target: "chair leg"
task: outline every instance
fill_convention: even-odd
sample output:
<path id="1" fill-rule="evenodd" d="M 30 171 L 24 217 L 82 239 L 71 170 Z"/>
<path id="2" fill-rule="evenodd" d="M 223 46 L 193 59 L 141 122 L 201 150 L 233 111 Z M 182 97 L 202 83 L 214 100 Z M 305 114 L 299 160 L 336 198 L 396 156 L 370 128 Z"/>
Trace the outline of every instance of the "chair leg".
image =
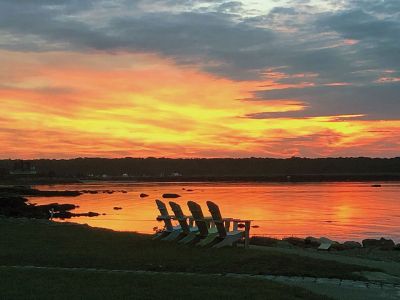
<path id="1" fill-rule="evenodd" d="M 198 235 L 194 233 L 191 233 L 189 234 L 185 237 L 177 242 L 180 244 L 188 244 L 194 241 L 198 236 Z"/>
<path id="2" fill-rule="evenodd" d="M 152 240 L 160 240 L 168 236 L 171 232 L 163 231 L 162 232 L 156 233 L 152 238 Z"/>
<path id="3" fill-rule="evenodd" d="M 214 245 L 213 244 L 213 248 L 221 248 L 227 246 L 231 246 L 236 242 L 240 240 L 243 236 L 243 234 L 236 234 L 238 235 L 233 235 L 225 237 L 222 241 Z"/>
<path id="4" fill-rule="evenodd" d="M 199 243 L 196 244 L 196 246 L 204 247 L 209 245 L 214 242 L 214 240 L 218 237 L 218 233 L 211 233 L 213 234 L 209 234 L 206 238 L 202 239 Z"/>
<path id="5" fill-rule="evenodd" d="M 178 238 L 179 238 L 180 234 L 181 236 L 182 231 L 178 230 L 171 232 L 169 235 L 164 238 L 160 239 L 163 241 L 173 241 Z"/>

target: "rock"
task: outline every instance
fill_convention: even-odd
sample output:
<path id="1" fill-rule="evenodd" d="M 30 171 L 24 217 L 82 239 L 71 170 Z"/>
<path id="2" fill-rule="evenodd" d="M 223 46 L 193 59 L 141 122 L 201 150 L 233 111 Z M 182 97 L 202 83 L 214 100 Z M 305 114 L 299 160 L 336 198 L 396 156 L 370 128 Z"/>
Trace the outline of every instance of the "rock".
<path id="1" fill-rule="evenodd" d="M 89 217 L 91 217 L 99 216 L 101 214 L 94 212 L 89 212 L 85 214 L 82 214 Z"/>
<path id="2" fill-rule="evenodd" d="M 313 248 L 318 248 L 320 246 L 321 242 L 318 238 L 312 237 L 311 236 L 306 238 L 305 239 L 305 244 Z"/>
<path id="3" fill-rule="evenodd" d="M 56 211 L 67 211 L 72 210 L 76 208 L 77 208 L 77 206 L 73 204 L 64 204 L 52 203 L 50 204 L 43 205 L 37 206 L 47 210 L 53 209 Z"/>
<path id="4" fill-rule="evenodd" d="M 381 187 L 381 184 L 374 184 L 372 185 L 370 186 L 372 187 Z"/>
<path id="5" fill-rule="evenodd" d="M 330 239 L 325 237 L 322 237 L 318 240 L 322 243 L 326 243 L 327 245 L 327 243 L 334 244 L 339 244 L 339 243 Z"/>
<path id="6" fill-rule="evenodd" d="M 12 187 L 0 187 L 0 193 L 4 194 L 5 193 L 23 196 L 40 197 L 74 197 L 78 196 L 82 194 L 80 191 L 44 191 L 24 186 L 14 186 Z"/>
<path id="7" fill-rule="evenodd" d="M 296 237 L 286 237 L 288 238 L 283 238 L 282 240 L 287 242 L 291 244 L 292 245 L 299 247 L 305 248 L 306 246 L 305 239 L 300 238 Z"/>
<path id="8" fill-rule="evenodd" d="M 187 189 L 188 193 L 189 192 L 195 191 L 192 189 Z"/>
<path id="9" fill-rule="evenodd" d="M 318 248 L 316 249 L 321 250 L 326 250 L 324 251 L 331 250 L 341 250 L 340 244 L 337 242 L 329 239 L 325 237 L 321 237 L 319 240 L 320 244 Z"/>
<path id="10" fill-rule="evenodd" d="M 259 228 L 261 226 L 257 225 L 253 225 L 253 226 L 250 227 L 252 228 Z"/>
<path id="11" fill-rule="evenodd" d="M 76 208 L 76 206 L 72 204 L 62 204 L 54 203 L 43 205 L 37 205 L 28 203 L 26 198 L 20 196 L 12 195 L 4 196 L 3 194 L 0 198 L 0 214 L 9 217 L 23 217 L 39 219 L 48 219 L 50 214 L 49 211 L 51 210 L 55 211 L 53 217 L 70 218 L 73 214 L 68 210 L 72 210 Z"/>
<path id="12" fill-rule="evenodd" d="M 112 209 L 117 210 L 122 210 L 122 207 L 115 207 Z"/>
<path id="13" fill-rule="evenodd" d="M 129 192 L 126 191 L 125 190 L 121 191 L 121 192 L 125 194 Z"/>
<path id="14" fill-rule="evenodd" d="M 279 240 L 274 238 L 268 237 L 260 237 L 254 236 L 250 238 L 250 243 L 251 245 L 268 246 L 276 246 L 279 241 Z"/>
<path id="15" fill-rule="evenodd" d="M 179 194 L 171 193 L 166 193 L 161 196 L 164 198 L 176 198 L 181 197 Z"/>
<path id="16" fill-rule="evenodd" d="M 392 250 L 395 246 L 394 240 L 382 238 L 378 240 L 376 239 L 364 239 L 362 242 L 363 247 L 368 248 L 374 248 L 382 250 Z"/>
<path id="17" fill-rule="evenodd" d="M 150 195 L 143 193 L 142 192 L 139 196 L 142 198 L 147 197 Z"/>
<path id="18" fill-rule="evenodd" d="M 100 215 L 99 213 L 93 212 L 89 212 L 87 213 L 70 213 L 70 215 L 65 215 L 62 217 L 63 219 L 67 218 L 76 217 L 80 217 L 84 216 L 89 217 L 95 217 Z"/>
<path id="19" fill-rule="evenodd" d="M 345 250 L 350 249 L 354 249 L 361 248 L 362 246 L 359 242 L 353 241 L 347 241 L 343 243 L 343 246 L 347 249 Z"/>

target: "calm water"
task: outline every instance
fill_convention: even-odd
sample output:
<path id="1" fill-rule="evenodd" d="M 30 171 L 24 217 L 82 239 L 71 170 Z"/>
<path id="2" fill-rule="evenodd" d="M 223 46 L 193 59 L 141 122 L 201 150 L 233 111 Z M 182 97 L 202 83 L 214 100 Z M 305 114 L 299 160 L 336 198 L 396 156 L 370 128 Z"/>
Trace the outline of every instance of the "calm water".
<path id="1" fill-rule="evenodd" d="M 154 200 L 161 197 L 162 193 L 179 193 L 182 197 L 173 200 L 182 205 L 184 212 L 189 214 L 186 204 L 188 200 L 194 200 L 202 206 L 204 214 L 209 215 L 205 202 L 210 199 L 219 205 L 223 216 L 254 220 L 252 224 L 260 227 L 251 229 L 251 234 L 277 237 L 294 236 L 324 236 L 340 240 L 360 240 L 364 238 L 385 236 L 400 241 L 400 183 L 381 183 L 382 187 L 371 187 L 371 183 L 315 183 L 305 184 L 237 183 L 233 184 L 219 183 L 102 183 L 57 185 L 53 186 L 37 186 L 41 189 L 52 190 L 124 190 L 129 193 L 99 194 L 85 194 L 79 197 L 31 198 L 31 203 L 46 204 L 54 202 L 78 204 L 80 208 L 75 212 L 86 212 L 91 211 L 107 214 L 93 218 L 72 218 L 73 222 L 81 223 L 123 231 L 136 231 L 150 234 L 154 227 L 163 227 L 155 219 L 158 213 Z M 140 198 L 140 193 L 146 193 L 150 197 Z M 115 206 L 122 207 L 122 210 L 113 210 Z"/>

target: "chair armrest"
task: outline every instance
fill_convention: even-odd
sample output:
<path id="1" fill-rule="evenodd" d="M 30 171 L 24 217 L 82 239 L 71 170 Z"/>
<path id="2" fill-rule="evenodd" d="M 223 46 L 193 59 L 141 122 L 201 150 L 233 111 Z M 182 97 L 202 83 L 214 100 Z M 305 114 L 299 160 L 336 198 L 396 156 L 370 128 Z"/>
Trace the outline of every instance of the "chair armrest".
<path id="1" fill-rule="evenodd" d="M 175 216 L 171 215 L 167 216 L 160 216 L 162 215 L 156 217 L 158 218 L 155 219 L 162 220 L 166 220 L 175 219 Z"/>
<path id="2" fill-rule="evenodd" d="M 222 221 L 227 222 L 225 221 L 230 221 L 228 222 L 235 220 L 232 218 L 222 218 Z"/>

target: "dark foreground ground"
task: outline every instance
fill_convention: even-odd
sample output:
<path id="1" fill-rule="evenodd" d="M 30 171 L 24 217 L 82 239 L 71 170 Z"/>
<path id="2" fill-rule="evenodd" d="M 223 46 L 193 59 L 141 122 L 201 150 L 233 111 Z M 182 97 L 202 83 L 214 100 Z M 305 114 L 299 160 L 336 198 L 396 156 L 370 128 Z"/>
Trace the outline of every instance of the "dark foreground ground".
<path id="1" fill-rule="evenodd" d="M 172 243 L 151 240 L 150 236 L 131 233 L 115 232 L 108 230 L 91 228 L 87 226 L 52 223 L 46 220 L 14 219 L 0 218 L 0 299 L 7 299 L 145 299 L 203 299 L 207 298 L 220 299 L 328 299 L 304 290 L 264 280 L 216 276 L 211 274 L 231 273 L 248 274 L 272 274 L 351 279 L 365 279 L 358 272 L 373 270 L 367 267 L 340 263 L 276 252 L 237 248 L 217 249 L 206 249 L 179 245 Z M 114 272 L 110 270 L 137 270 L 158 272 L 140 274 L 134 273 Z M 198 276 L 179 274 L 174 272 L 198 273 L 205 275 Z M 26 268 L 26 266 L 51 267 L 47 269 Z M 93 268 L 98 270 L 87 270 Z"/>

